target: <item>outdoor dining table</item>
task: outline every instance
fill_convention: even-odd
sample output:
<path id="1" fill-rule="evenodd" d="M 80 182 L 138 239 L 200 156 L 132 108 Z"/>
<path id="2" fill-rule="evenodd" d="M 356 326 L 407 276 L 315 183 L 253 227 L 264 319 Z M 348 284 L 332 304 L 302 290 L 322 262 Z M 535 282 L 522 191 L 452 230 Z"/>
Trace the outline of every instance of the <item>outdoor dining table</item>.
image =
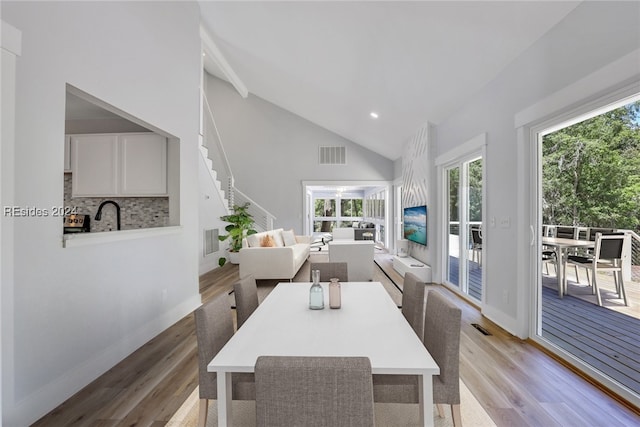
<path id="1" fill-rule="evenodd" d="M 568 250 L 572 248 L 593 248 L 595 245 L 595 241 L 552 237 L 542 237 L 542 244 L 545 246 L 556 248 L 556 272 L 558 284 L 558 293 L 561 299 L 567 291 L 566 264 L 567 261 Z"/>
<path id="2" fill-rule="evenodd" d="M 257 358 L 262 355 L 279 356 L 306 356 L 369 357 L 373 374 L 417 375 L 419 379 L 420 411 L 420 425 L 433 426 L 433 402 L 432 375 L 439 375 L 439 367 L 380 282 L 343 282 L 341 288 L 341 309 L 330 309 L 328 305 L 328 289 L 326 283 L 322 283 L 325 297 L 325 308 L 321 310 L 309 310 L 309 293 L 310 283 L 285 282 L 278 284 L 208 365 L 208 371 L 217 372 L 218 414 L 218 426 L 232 426 L 231 395 L 231 373 L 236 372 L 253 372 Z"/>

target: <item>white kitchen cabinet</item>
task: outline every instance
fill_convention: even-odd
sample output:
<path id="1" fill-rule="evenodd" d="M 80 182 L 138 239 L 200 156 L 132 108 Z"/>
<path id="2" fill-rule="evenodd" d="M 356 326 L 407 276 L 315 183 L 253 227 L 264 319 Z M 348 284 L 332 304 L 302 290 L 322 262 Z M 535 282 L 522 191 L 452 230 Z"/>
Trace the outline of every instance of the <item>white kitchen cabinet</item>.
<path id="1" fill-rule="evenodd" d="M 64 172 L 70 172 L 72 171 L 71 162 L 71 156 L 70 151 L 71 153 L 70 141 L 71 137 L 67 135 L 65 136 L 64 155 Z"/>
<path id="2" fill-rule="evenodd" d="M 144 134 L 121 134 L 75 135 L 71 136 L 71 154 L 73 170 L 72 189 L 72 197 L 91 197 L 118 196 L 122 197 L 145 196 L 167 196 L 167 139 L 159 135 L 142 133 Z"/>
<path id="3" fill-rule="evenodd" d="M 72 197 L 116 196 L 118 192 L 118 135 L 72 135 L 70 139 L 73 176 L 72 181 Z"/>
<path id="4" fill-rule="evenodd" d="M 141 134 L 139 135 L 123 135 L 119 137 L 120 160 L 120 193 L 124 196 L 140 196 L 167 195 L 167 149 L 166 138 L 153 134 Z"/>

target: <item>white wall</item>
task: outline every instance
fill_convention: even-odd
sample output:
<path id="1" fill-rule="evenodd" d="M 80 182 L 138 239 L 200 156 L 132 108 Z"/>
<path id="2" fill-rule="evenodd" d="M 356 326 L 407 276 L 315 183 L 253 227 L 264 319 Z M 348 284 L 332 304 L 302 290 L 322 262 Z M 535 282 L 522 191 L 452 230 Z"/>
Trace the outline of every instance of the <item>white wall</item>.
<path id="1" fill-rule="evenodd" d="M 244 100 L 228 83 L 207 74 L 207 96 L 213 110 L 220 135 L 232 169 L 236 185 L 240 190 L 276 216 L 275 228 L 293 228 L 298 232 L 302 232 L 303 220 L 302 180 L 340 181 L 391 181 L 394 176 L 394 165 L 392 161 L 343 138 L 300 117 L 252 95 Z M 318 164 L 318 146 L 347 146 L 347 166 L 324 166 Z"/>
<path id="2" fill-rule="evenodd" d="M 518 244 L 527 245 L 530 239 L 528 233 L 528 218 L 518 218 L 518 202 L 517 183 L 527 171 L 517 169 L 517 137 L 514 119 L 516 113 L 640 47 L 640 2 L 583 2 L 574 11 L 512 63 L 480 93 L 470 98 L 465 107 L 437 126 L 437 141 L 434 158 L 482 133 L 487 131 L 487 153 L 485 165 L 487 194 L 485 218 L 511 218 L 511 228 L 487 228 L 484 238 L 486 260 L 482 261 L 487 274 L 485 284 L 486 302 L 482 312 L 512 332 L 522 336 L 528 322 L 528 311 L 518 310 L 518 302 L 529 297 L 525 284 L 517 281 Z M 612 87 L 620 82 L 611 81 Z M 524 301 L 529 307 L 533 302 Z"/>
<path id="3" fill-rule="evenodd" d="M 229 213 L 224 200 L 223 195 L 216 186 L 208 169 L 208 165 L 201 156 L 198 169 L 200 187 L 199 202 L 199 222 L 200 226 L 199 249 L 200 253 L 199 258 L 199 274 L 201 275 L 218 267 L 218 261 L 220 257 L 227 257 L 225 250 L 228 246 L 228 242 L 218 242 L 219 246 L 219 250 L 208 255 L 204 255 L 204 234 L 206 229 L 218 229 L 218 234 L 226 234 L 224 228 L 228 223 L 221 221 L 220 217 Z"/>
<path id="4" fill-rule="evenodd" d="M 2 2 L 2 18 L 22 32 L 22 55 L 17 62 L 15 142 L 3 140 L 3 152 L 8 144 L 15 147 L 14 173 L 2 169 L 2 184 L 12 182 L 17 206 L 47 208 L 63 204 L 63 154 L 65 87 L 68 83 L 180 139 L 180 199 L 182 228 L 172 234 L 63 249 L 60 217 L 15 218 L 13 222 L 13 280 L 2 283 L 2 334 L 3 426 L 21 426 L 30 424 L 198 305 L 198 199 L 197 150 L 200 61 L 199 12 L 196 3 L 142 2 Z"/>
<path id="5" fill-rule="evenodd" d="M 436 206 L 433 202 L 435 195 L 431 197 L 432 191 L 435 187 L 432 167 L 431 152 L 434 140 L 433 131 L 429 124 L 425 124 L 409 139 L 404 148 L 402 159 L 402 208 L 423 205 L 427 205 L 427 246 L 422 245 L 409 241 L 409 255 L 429 265 L 433 265 L 434 259 L 433 254 L 438 253 L 438 241 L 436 237 L 437 223 Z"/>

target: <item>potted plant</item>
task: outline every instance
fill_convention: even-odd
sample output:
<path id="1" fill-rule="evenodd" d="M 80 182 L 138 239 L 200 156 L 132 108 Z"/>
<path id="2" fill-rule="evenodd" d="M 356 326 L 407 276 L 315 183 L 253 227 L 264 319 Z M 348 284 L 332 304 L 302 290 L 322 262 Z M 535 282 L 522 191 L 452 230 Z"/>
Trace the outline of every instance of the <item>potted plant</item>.
<path id="1" fill-rule="evenodd" d="M 229 262 L 235 264 L 239 264 L 239 252 L 242 247 L 242 239 L 247 236 L 258 232 L 253 229 L 254 223 L 253 217 L 248 212 L 249 203 L 248 202 L 243 205 L 234 205 L 232 214 L 221 216 L 220 220 L 231 223 L 224 228 L 229 234 L 219 236 L 219 241 L 224 241 L 230 238 L 230 244 L 228 249 L 229 257 Z M 225 264 L 227 259 L 222 256 L 219 260 L 220 267 Z"/>

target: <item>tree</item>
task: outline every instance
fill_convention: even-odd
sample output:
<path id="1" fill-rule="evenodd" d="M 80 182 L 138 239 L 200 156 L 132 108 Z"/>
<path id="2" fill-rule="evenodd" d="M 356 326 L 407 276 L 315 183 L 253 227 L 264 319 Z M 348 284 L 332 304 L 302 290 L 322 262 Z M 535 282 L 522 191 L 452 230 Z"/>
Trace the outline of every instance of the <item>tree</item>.
<path id="1" fill-rule="evenodd" d="M 543 222 L 550 224 L 608 227 L 639 230 L 640 224 L 640 128 L 638 124 L 640 116 L 640 102 L 636 102 L 581 122 L 544 136 L 543 141 Z"/>

